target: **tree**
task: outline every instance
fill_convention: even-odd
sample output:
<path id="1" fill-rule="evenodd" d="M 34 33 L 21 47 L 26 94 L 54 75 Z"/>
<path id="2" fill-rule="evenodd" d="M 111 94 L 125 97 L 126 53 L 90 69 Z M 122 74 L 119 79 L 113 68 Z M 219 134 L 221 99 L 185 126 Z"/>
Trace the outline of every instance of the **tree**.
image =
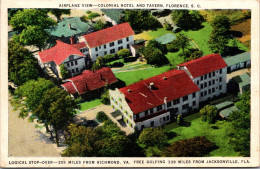
<path id="1" fill-rule="evenodd" d="M 143 30 L 155 30 L 158 28 L 162 28 L 162 26 L 160 22 L 154 17 L 152 16 L 150 11 L 148 10 L 125 10 L 124 12 L 125 16 L 124 18 L 124 22 L 129 22 L 132 28 L 133 29 L 137 32 L 139 32 Z"/>
<path id="2" fill-rule="evenodd" d="M 163 25 L 164 29 L 167 30 L 172 30 L 172 27 L 166 20 Z"/>
<path id="3" fill-rule="evenodd" d="M 182 29 L 186 30 L 191 29 L 196 29 L 200 28 L 203 21 L 204 21 L 203 18 L 198 11 L 180 10 L 173 10 L 172 15 L 172 19 L 175 24 Z"/>
<path id="4" fill-rule="evenodd" d="M 149 64 L 157 66 L 161 66 L 169 63 L 169 62 L 167 58 L 160 50 L 160 49 L 147 46 L 148 47 L 143 47 L 139 49 L 139 52 L 144 56 L 147 61 L 147 64 Z"/>
<path id="5" fill-rule="evenodd" d="M 13 37 L 24 45 L 33 45 L 39 47 L 40 51 L 42 47 L 43 47 L 50 35 L 44 30 L 47 29 L 51 26 L 53 26 L 57 23 L 55 21 L 48 17 L 46 11 L 37 9 L 24 9 L 20 11 L 19 11 L 11 18 L 10 23 L 14 31 L 18 31 L 18 34 L 21 34 Z"/>
<path id="6" fill-rule="evenodd" d="M 197 49 L 189 49 L 189 51 L 184 54 L 186 54 L 185 59 L 186 57 L 186 62 L 189 61 L 199 58 L 203 56 L 203 52 L 201 50 Z"/>
<path id="7" fill-rule="evenodd" d="M 60 71 L 62 78 L 62 79 L 66 79 L 68 76 L 68 71 L 64 64 L 61 64 L 60 67 Z"/>
<path id="8" fill-rule="evenodd" d="M 198 136 L 200 137 L 196 137 L 189 139 L 177 141 L 172 144 L 168 147 L 162 152 L 162 155 L 168 157 L 202 157 L 208 154 L 213 150 L 217 148 L 218 148 L 215 143 L 210 142 L 205 136 Z"/>
<path id="9" fill-rule="evenodd" d="M 106 28 L 105 22 L 104 24 L 101 20 L 98 20 L 94 26 L 93 27 L 94 30 L 96 31 L 101 30 L 105 28 Z"/>
<path id="10" fill-rule="evenodd" d="M 200 112 L 202 120 L 203 121 L 205 121 L 209 123 L 213 123 L 215 122 L 218 115 L 218 112 L 216 107 L 211 105 L 207 105 L 201 109 Z"/>
<path id="11" fill-rule="evenodd" d="M 177 124 L 181 125 L 179 126 L 183 125 L 184 122 L 183 117 L 181 114 L 178 114 L 177 119 Z"/>
<path id="12" fill-rule="evenodd" d="M 214 53 L 218 53 L 222 54 L 226 52 L 228 45 L 229 39 L 231 38 L 229 30 L 230 30 L 230 21 L 228 17 L 224 15 L 220 15 L 222 16 L 218 16 L 214 17 L 214 18 L 211 23 L 210 23 L 213 29 L 211 32 L 210 38 L 208 42 L 209 42 L 209 46 Z"/>
<path id="13" fill-rule="evenodd" d="M 177 34 L 176 40 L 177 46 L 180 46 L 178 47 L 182 48 L 182 52 L 184 55 L 184 51 L 186 47 L 187 47 L 189 43 L 189 39 L 182 34 L 180 33 L 181 34 Z"/>
<path id="14" fill-rule="evenodd" d="M 100 16 L 100 14 L 98 13 L 91 13 L 86 17 L 92 21 L 93 19 Z"/>
<path id="15" fill-rule="evenodd" d="M 118 51 L 117 54 L 119 57 L 120 58 L 126 58 L 130 56 L 131 56 L 131 52 L 127 49 L 122 49 Z"/>
<path id="16" fill-rule="evenodd" d="M 159 128 L 145 128 L 141 133 L 139 136 L 138 141 L 138 143 L 142 145 L 142 146 L 146 148 L 151 147 L 162 147 L 166 145 L 167 143 L 167 136 L 164 132 L 163 129 Z"/>
<path id="17" fill-rule="evenodd" d="M 68 16 L 71 12 L 70 9 L 50 9 L 49 11 L 54 15 L 56 16 L 57 20 L 61 20 L 61 15 L 63 14 L 67 14 Z"/>
<path id="18" fill-rule="evenodd" d="M 110 105 L 110 103 L 109 90 L 107 89 L 106 88 L 104 92 L 101 96 L 101 102 L 106 105 Z"/>
<path id="19" fill-rule="evenodd" d="M 103 122 L 107 120 L 108 120 L 108 116 L 102 111 L 99 111 L 97 114 L 96 118 L 99 122 Z"/>
<path id="20" fill-rule="evenodd" d="M 40 68 L 37 61 L 33 56 L 30 51 L 12 40 L 8 44 L 8 80 L 15 83 L 17 85 L 21 85 L 27 81 L 31 80 L 35 80 L 41 76 L 40 72 Z"/>
<path id="21" fill-rule="evenodd" d="M 164 45 L 160 43 L 159 42 L 154 40 L 150 40 L 149 42 L 148 40 L 147 47 L 150 48 L 157 48 L 164 54 L 168 53 L 167 52 L 166 45 Z"/>

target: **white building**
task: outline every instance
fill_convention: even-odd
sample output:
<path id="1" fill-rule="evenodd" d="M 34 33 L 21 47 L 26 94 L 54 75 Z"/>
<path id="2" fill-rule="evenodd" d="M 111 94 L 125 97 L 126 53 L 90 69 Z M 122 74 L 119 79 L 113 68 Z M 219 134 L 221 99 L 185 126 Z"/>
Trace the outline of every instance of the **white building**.
<path id="1" fill-rule="evenodd" d="M 99 56 L 103 56 L 109 54 L 116 54 L 117 51 L 121 49 L 129 49 L 130 51 L 130 46 L 134 44 L 134 40 L 133 38 L 134 32 L 131 27 L 128 23 L 124 23 L 117 25 L 95 32 L 79 37 L 79 42 L 85 42 L 85 43 L 87 47 L 86 55 L 90 57 L 92 61 L 96 61 L 97 57 Z"/>
<path id="2" fill-rule="evenodd" d="M 60 41 L 56 41 L 57 43 L 55 46 L 49 49 L 39 52 L 37 53 L 39 54 L 34 56 L 37 58 L 41 68 L 45 69 L 48 71 L 52 71 L 57 77 L 61 77 L 60 72 L 60 65 L 64 64 L 65 67 L 68 71 L 71 77 L 80 74 L 86 67 L 86 57 L 81 50 L 84 49 L 84 44 L 78 44 L 72 45 L 64 43 Z"/>
<path id="3" fill-rule="evenodd" d="M 144 80 L 123 88 L 109 91 L 111 104 L 114 109 L 121 111 L 122 117 L 128 126 L 134 131 L 135 129 L 140 130 L 146 127 L 153 127 L 162 125 L 169 122 L 179 114 L 190 112 L 190 110 L 199 108 L 199 103 L 206 100 L 222 94 L 226 92 L 226 69 L 227 65 L 219 54 L 212 54 L 178 65 L 178 70 L 172 70 L 145 80 Z"/>

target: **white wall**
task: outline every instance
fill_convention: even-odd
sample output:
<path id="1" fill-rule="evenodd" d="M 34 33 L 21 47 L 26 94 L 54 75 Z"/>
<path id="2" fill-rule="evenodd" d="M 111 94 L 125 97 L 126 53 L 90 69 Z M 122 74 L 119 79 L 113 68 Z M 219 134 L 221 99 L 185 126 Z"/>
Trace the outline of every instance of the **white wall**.
<path id="1" fill-rule="evenodd" d="M 76 55 L 72 55 L 74 56 L 74 59 L 73 60 L 69 60 L 70 57 L 66 58 L 62 63 L 64 64 L 68 71 L 70 71 L 73 77 L 74 76 L 80 74 L 85 68 L 86 67 L 85 62 L 85 58 L 81 56 Z M 78 72 L 76 72 L 76 68 L 78 68 Z M 72 70 L 74 70 L 74 73 L 72 73 Z M 77 60 L 77 65 L 75 64 L 76 62 Z M 73 62 L 73 67 L 72 65 Z"/>
<path id="2" fill-rule="evenodd" d="M 111 22 L 113 26 L 116 25 L 117 25 L 117 23 L 109 17 L 106 15 L 104 15 L 104 19 L 109 22 Z"/>

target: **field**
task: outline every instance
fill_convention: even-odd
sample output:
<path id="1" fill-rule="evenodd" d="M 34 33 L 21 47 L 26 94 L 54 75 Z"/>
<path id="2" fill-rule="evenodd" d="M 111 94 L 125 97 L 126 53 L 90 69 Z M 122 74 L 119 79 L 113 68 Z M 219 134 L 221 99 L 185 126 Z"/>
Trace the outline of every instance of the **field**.
<path id="1" fill-rule="evenodd" d="M 169 143 L 172 143 L 176 141 L 185 139 L 189 139 L 196 136 L 204 136 L 212 142 L 216 143 L 216 144 L 219 148 L 215 150 L 214 150 L 208 155 L 211 156 L 239 156 L 239 153 L 235 152 L 233 147 L 231 146 L 229 142 L 230 140 L 229 133 L 232 132 L 232 126 L 230 122 L 224 121 L 218 121 L 214 124 L 209 124 L 200 120 L 200 118 L 198 113 L 186 117 L 184 118 L 186 122 L 191 122 L 190 126 L 188 127 L 183 126 L 179 126 L 175 123 L 170 124 L 165 126 L 165 131 L 169 132 L 173 132 L 177 134 L 176 135 L 173 139 L 169 140 Z"/>
<path id="2" fill-rule="evenodd" d="M 96 99 L 94 100 L 85 102 L 80 104 L 81 108 L 81 109 L 79 110 L 84 111 L 91 108 L 98 106 L 102 104 L 100 99 Z"/>

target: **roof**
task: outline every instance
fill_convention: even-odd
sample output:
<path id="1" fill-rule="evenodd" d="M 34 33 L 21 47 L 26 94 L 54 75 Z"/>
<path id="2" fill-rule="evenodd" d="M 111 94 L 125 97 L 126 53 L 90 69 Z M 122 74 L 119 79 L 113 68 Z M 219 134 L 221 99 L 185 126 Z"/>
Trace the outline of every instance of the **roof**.
<path id="1" fill-rule="evenodd" d="M 242 90 L 242 92 L 248 90 L 249 90 L 250 86 L 250 76 L 246 73 L 238 76 L 233 77 L 233 79 L 237 82 L 239 86 Z"/>
<path id="2" fill-rule="evenodd" d="M 105 86 L 107 84 L 109 85 L 113 83 L 117 82 L 117 79 L 110 68 L 104 67 L 100 69 L 95 71 L 95 72 L 88 70 L 83 71 L 82 74 L 69 79 L 68 78 L 69 82 L 64 83 L 62 86 L 67 90 L 69 94 L 75 94 L 77 91 L 78 93 L 79 94 L 83 94 L 89 91 L 92 91 Z"/>
<path id="3" fill-rule="evenodd" d="M 134 35 L 134 32 L 129 24 L 130 23 L 121 23 L 123 24 L 115 25 L 115 26 L 100 30 L 100 31 L 95 32 L 84 35 L 83 36 L 87 42 L 88 46 L 91 48 L 95 47 L 111 42 L 124 38 L 125 38 L 131 35 Z"/>
<path id="4" fill-rule="evenodd" d="M 67 44 L 57 40 L 57 44 L 53 47 L 49 49 L 39 52 L 38 53 L 43 63 L 46 63 L 52 61 L 56 63 L 58 65 L 60 65 L 65 59 L 71 55 L 78 55 L 84 57 L 86 56 L 84 54 L 80 52 L 81 51 L 72 45 L 68 44 Z"/>
<path id="5" fill-rule="evenodd" d="M 228 101 L 224 101 L 226 102 L 222 102 L 214 106 L 218 109 L 218 110 L 229 107 L 235 104 L 233 103 L 235 102 Z"/>
<path id="6" fill-rule="evenodd" d="M 240 110 L 235 106 L 231 106 L 233 107 L 230 107 L 221 111 L 219 112 L 221 113 L 219 113 L 222 118 L 225 118 L 229 116 L 230 116 L 233 112 L 238 111 Z"/>
<path id="7" fill-rule="evenodd" d="M 242 53 L 237 55 L 224 58 L 224 59 L 228 66 L 234 65 L 240 63 L 245 62 L 250 60 L 251 54 L 250 52 L 244 52 L 246 53 Z"/>
<path id="8" fill-rule="evenodd" d="M 65 37 L 70 37 L 79 34 L 83 33 L 89 30 L 91 27 L 88 23 L 82 22 L 79 17 L 74 17 L 70 18 L 65 18 L 60 22 L 52 29 L 48 29 L 48 30 L 52 36 L 60 37 L 64 36 Z"/>
<path id="9" fill-rule="evenodd" d="M 134 114 L 137 114 L 144 111 L 160 105 L 164 104 L 165 97 L 167 97 L 167 101 L 171 101 L 182 97 L 200 90 L 199 89 L 198 86 L 194 84 L 187 74 L 182 70 L 172 70 L 153 77 L 133 84 L 120 89 L 119 89 L 125 96 L 128 104 Z M 149 85 L 151 83 L 153 83 L 155 89 L 150 90 Z"/>
<path id="10" fill-rule="evenodd" d="M 188 70 L 194 78 L 198 77 L 211 72 L 221 69 L 225 67 L 227 67 L 227 65 L 220 55 L 218 54 L 210 54 L 197 59 L 195 59 L 191 61 L 180 64 L 177 66 L 186 66 Z"/>
<path id="11" fill-rule="evenodd" d="M 160 43 L 163 44 L 167 44 L 173 41 L 174 40 L 176 40 L 176 36 L 170 33 L 166 34 L 162 36 L 158 37 L 153 40 L 155 40 Z"/>
<path id="12" fill-rule="evenodd" d="M 78 49 L 80 49 L 86 47 L 86 43 L 84 42 L 79 42 L 81 43 L 73 44 L 72 45 L 72 46 Z"/>
<path id="13" fill-rule="evenodd" d="M 107 16 L 117 23 L 119 23 L 121 18 L 125 16 L 124 15 L 122 12 L 124 10 L 118 9 L 101 9 L 102 12 Z"/>

